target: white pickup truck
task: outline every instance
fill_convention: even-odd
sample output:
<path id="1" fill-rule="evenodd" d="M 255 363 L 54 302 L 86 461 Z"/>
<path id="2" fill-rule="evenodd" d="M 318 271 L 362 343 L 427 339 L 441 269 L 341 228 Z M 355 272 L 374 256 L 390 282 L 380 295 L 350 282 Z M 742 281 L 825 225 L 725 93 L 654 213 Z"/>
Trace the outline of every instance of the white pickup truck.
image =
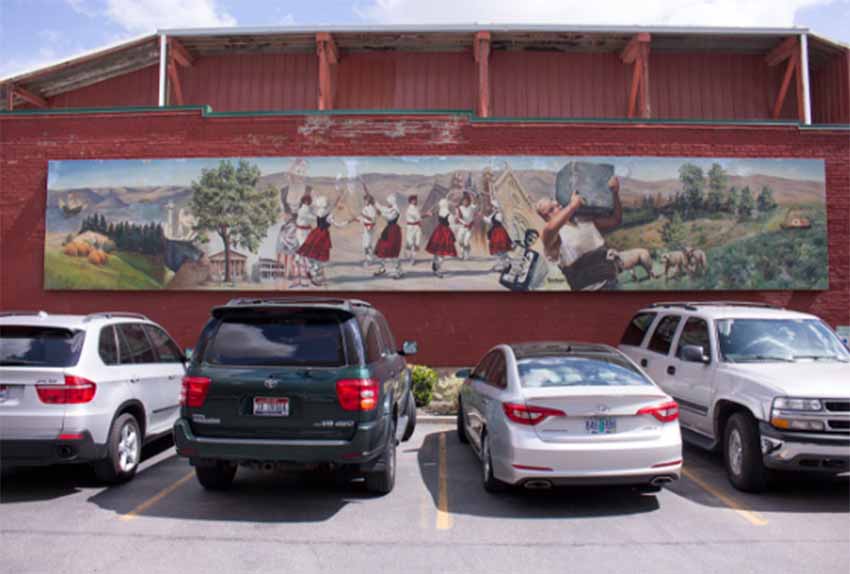
<path id="1" fill-rule="evenodd" d="M 850 353 L 832 329 L 815 316 L 759 304 L 726 302 L 657 303 L 637 312 L 624 332 L 619 348 L 641 366 L 650 377 L 679 403 L 683 440 L 707 449 L 722 449 L 729 480 L 739 490 L 757 492 L 764 489 L 771 470 L 795 470 L 837 474 L 850 472 Z"/>

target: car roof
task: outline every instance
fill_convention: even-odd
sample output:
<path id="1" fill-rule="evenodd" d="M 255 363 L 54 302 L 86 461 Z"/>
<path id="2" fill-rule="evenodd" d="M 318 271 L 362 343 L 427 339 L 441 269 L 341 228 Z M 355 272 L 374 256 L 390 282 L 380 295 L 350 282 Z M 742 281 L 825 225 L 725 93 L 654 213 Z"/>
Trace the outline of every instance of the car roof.
<path id="1" fill-rule="evenodd" d="M 267 308 L 308 307 L 320 309 L 330 309 L 346 311 L 352 313 L 358 313 L 373 310 L 372 305 L 366 301 L 355 299 L 320 297 L 287 297 L 283 298 L 240 298 L 232 299 L 224 305 L 214 307 L 210 312 L 216 316 L 226 311 L 244 309 Z"/>
<path id="2" fill-rule="evenodd" d="M 606 354 L 619 355 L 618 351 L 609 345 L 579 342 L 559 341 L 545 341 L 543 342 L 534 342 L 512 343 L 508 345 L 512 350 L 516 359 L 521 360 L 527 358 L 558 355 Z"/>
<path id="3" fill-rule="evenodd" d="M 761 304 L 730 302 L 720 301 L 722 302 L 687 302 L 657 303 L 645 308 L 640 312 L 673 312 L 685 315 L 693 315 L 713 319 L 737 318 L 742 319 L 817 319 L 814 315 L 772 306 Z"/>
<path id="4" fill-rule="evenodd" d="M 8 312 L 0 312 L 0 326 L 7 325 L 40 326 L 73 329 L 81 329 L 105 323 L 130 322 L 154 323 L 142 314 L 118 312 L 95 313 L 86 315 L 78 314 L 52 314 L 42 311 L 10 311 Z"/>

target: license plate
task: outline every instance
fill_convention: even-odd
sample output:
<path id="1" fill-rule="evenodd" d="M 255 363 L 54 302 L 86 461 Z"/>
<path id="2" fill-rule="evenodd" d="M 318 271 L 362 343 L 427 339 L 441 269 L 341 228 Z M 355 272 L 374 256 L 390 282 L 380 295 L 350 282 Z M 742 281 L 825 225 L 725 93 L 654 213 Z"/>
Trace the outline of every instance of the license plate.
<path id="1" fill-rule="evenodd" d="M 289 416 L 289 399 L 277 397 L 255 397 L 253 401 L 253 414 L 260 416 Z"/>
<path id="2" fill-rule="evenodd" d="M 608 434 L 616 432 L 616 418 L 612 417 L 592 417 L 585 420 L 585 429 L 588 434 Z"/>

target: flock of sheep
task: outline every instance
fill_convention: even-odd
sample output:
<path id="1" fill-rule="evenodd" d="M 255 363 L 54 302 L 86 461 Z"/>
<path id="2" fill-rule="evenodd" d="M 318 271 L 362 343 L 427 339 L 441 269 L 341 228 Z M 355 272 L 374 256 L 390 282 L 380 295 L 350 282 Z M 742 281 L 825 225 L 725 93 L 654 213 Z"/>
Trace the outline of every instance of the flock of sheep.
<path id="1" fill-rule="evenodd" d="M 684 274 L 693 275 L 704 275 L 707 269 L 707 256 L 703 250 L 690 247 L 686 247 L 680 250 L 669 251 L 661 255 L 661 262 L 664 268 L 664 276 L 665 280 L 678 277 Z M 650 251 L 644 248 L 636 248 L 631 250 L 619 251 L 610 248 L 607 253 L 607 259 L 613 262 L 617 270 L 618 274 L 624 271 L 631 271 L 632 279 L 636 282 L 661 276 L 653 271 L 653 261 Z M 641 279 L 637 276 L 636 269 L 641 266 L 646 272 L 647 276 Z"/>

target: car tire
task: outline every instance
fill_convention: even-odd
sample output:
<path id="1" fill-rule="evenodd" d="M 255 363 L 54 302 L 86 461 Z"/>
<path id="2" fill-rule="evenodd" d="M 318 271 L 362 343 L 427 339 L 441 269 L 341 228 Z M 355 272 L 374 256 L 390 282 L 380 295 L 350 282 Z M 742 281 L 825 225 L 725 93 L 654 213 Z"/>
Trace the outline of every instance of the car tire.
<path id="1" fill-rule="evenodd" d="M 388 494 L 393 490 L 395 481 L 397 460 L 396 459 L 396 451 L 395 426 L 391 425 L 388 442 L 383 453 L 377 462 L 376 468 L 369 472 L 366 477 L 366 486 L 367 490 L 375 494 L 384 495 Z"/>
<path id="2" fill-rule="evenodd" d="M 124 413 L 115 419 L 111 427 L 107 443 L 107 458 L 94 463 L 93 468 L 96 476 L 100 481 L 111 484 L 121 483 L 132 479 L 136 472 L 141 458 L 143 437 L 137 420 L 132 414 Z"/>
<path id="3" fill-rule="evenodd" d="M 196 465 L 195 469 L 197 480 L 205 489 L 219 491 L 228 489 L 232 484 L 238 468 L 236 464 L 230 463 L 223 461 L 216 461 L 213 463 L 205 463 Z"/>
<path id="4" fill-rule="evenodd" d="M 417 422 L 417 411 L 415 403 L 415 399 L 411 391 L 409 392 L 407 401 L 408 419 L 406 428 L 401 440 L 404 442 L 408 441 L 412 436 L 414 434 Z"/>
<path id="5" fill-rule="evenodd" d="M 481 458 L 482 462 L 483 482 L 483 486 L 486 491 L 492 493 L 500 492 L 505 490 L 506 484 L 500 480 L 496 479 L 493 473 L 492 456 L 490 450 L 490 444 L 488 434 L 483 434 L 482 439 L 482 453 Z"/>
<path id="6" fill-rule="evenodd" d="M 462 404 L 459 398 L 458 402 L 457 425 L 457 435 L 460 443 L 465 444 L 469 442 L 465 427 L 464 417 Z"/>
<path id="7" fill-rule="evenodd" d="M 748 413 L 738 412 L 730 416 L 725 426 L 723 448 L 724 458 L 728 479 L 734 487 L 742 491 L 755 493 L 763 491 L 767 485 L 768 473 L 763 463 L 762 455 L 760 447 L 760 435 L 756 421 Z"/>

